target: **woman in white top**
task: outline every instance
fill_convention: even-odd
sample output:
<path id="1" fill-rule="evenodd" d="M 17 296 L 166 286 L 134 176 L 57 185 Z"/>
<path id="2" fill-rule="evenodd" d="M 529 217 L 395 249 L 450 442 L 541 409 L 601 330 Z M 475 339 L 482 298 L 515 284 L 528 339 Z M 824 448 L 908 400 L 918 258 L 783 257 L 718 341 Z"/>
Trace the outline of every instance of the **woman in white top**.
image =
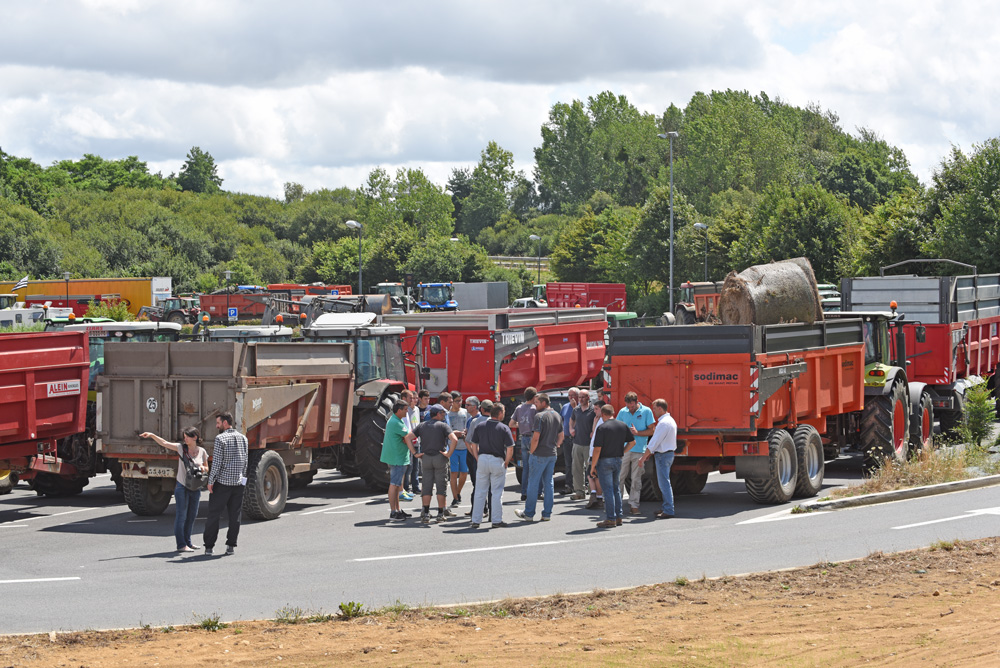
<path id="1" fill-rule="evenodd" d="M 179 461 L 174 494 L 177 507 L 174 528 L 178 552 L 193 552 L 195 548 L 191 538 L 194 523 L 199 507 L 201 490 L 187 488 L 187 472 L 183 461 Z M 181 448 L 184 448 L 185 453 L 202 472 L 208 472 L 208 455 L 206 450 L 200 446 L 202 441 L 198 428 L 188 427 L 182 431 L 184 444 L 169 442 L 155 434 L 147 431 L 139 435 L 143 438 L 150 438 L 163 447 L 182 455 Z"/>

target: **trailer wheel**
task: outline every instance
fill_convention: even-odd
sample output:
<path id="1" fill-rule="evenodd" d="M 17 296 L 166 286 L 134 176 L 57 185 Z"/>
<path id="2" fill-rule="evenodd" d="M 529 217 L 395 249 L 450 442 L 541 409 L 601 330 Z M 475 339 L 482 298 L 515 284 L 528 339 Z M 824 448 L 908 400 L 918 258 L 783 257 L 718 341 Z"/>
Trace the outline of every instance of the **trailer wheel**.
<path id="1" fill-rule="evenodd" d="M 933 430 L 934 418 L 932 401 L 929 394 L 923 393 L 920 399 L 918 412 L 911 417 L 909 433 L 911 453 L 914 453 L 924 448 L 933 449 Z"/>
<path id="2" fill-rule="evenodd" d="M 382 443 L 388 418 L 391 413 L 391 407 L 399 396 L 395 394 L 389 394 L 382 402 L 378 409 L 367 411 L 361 415 L 356 439 L 355 454 L 359 474 L 371 489 L 382 492 L 387 492 L 389 485 L 388 467 L 380 461 Z"/>
<path id="3" fill-rule="evenodd" d="M 950 434 L 955 432 L 961 424 L 965 410 L 965 402 L 963 394 L 955 394 L 955 410 L 946 411 L 942 411 L 939 417 L 940 425 L 942 434 Z"/>
<path id="4" fill-rule="evenodd" d="M 909 439 L 908 400 L 904 384 L 896 382 L 888 394 L 871 398 L 866 401 L 862 417 L 861 432 L 861 443 L 864 453 L 864 467 L 869 473 L 876 470 L 887 460 L 900 462 L 907 460 Z"/>
<path id="5" fill-rule="evenodd" d="M 698 473 L 695 471 L 675 471 L 671 470 L 671 488 L 675 496 L 690 495 L 695 495 L 701 493 L 707 483 L 708 473 Z"/>
<path id="6" fill-rule="evenodd" d="M 126 503 L 133 513 L 140 516 L 153 516 L 162 514 L 169 504 L 172 497 L 172 488 L 168 487 L 164 489 L 158 485 L 154 486 L 149 479 L 133 478 L 123 478 L 122 485 Z"/>
<path id="7" fill-rule="evenodd" d="M 794 496 L 799 498 L 815 496 L 822 487 L 825 469 L 824 452 L 821 436 L 815 428 L 809 425 L 802 425 L 796 429 L 793 439 L 795 446 L 798 467 L 797 480 Z"/>
<path id="8" fill-rule="evenodd" d="M 249 453 L 247 467 L 247 484 L 243 501 L 243 509 L 250 518 L 260 520 L 270 520 L 278 518 L 286 505 L 288 489 L 288 477 L 283 460 L 276 452 L 268 450 L 254 450 Z"/>
<path id="9" fill-rule="evenodd" d="M 642 481 L 642 486 L 640 498 L 644 501 L 654 501 L 658 502 L 662 501 L 662 493 L 659 487 L 654 460 L 651 456 L 646 462 L 644 466 Z"/>
<path id="10" fill-rule="evenodd" d="M 40 472 L 30 481 L 29 485 L 39 496 L 62 497 L 80 494 L 89 483 L 89 478 L 67 478 L 55 474 Z"/>
<path id="11" fill-rule="evenodd" d="M 16 485 L 18 480 L 17 474 L 9 470 L 0 471 L 0 495 L 10 494 Z"/>
<path id="12" fill-rule="evenodd" d="M 314 470 L 309 472 L 301 473 L 288 476 L 288 485 L 289 489 L 302 489 L 306 487 L 314 480 L 316 473 Z"/>
<path id="13" fill-rule="evenodd" d="M 768 474 L 762 478 L 745 478 L 745 485 L 748 493 L 756 502 L 770 504 L 785 503 L 791 499 L 797 485 L 797 458 L 793 438 L 785 429 L 775 429 L 769 434 Z"/>

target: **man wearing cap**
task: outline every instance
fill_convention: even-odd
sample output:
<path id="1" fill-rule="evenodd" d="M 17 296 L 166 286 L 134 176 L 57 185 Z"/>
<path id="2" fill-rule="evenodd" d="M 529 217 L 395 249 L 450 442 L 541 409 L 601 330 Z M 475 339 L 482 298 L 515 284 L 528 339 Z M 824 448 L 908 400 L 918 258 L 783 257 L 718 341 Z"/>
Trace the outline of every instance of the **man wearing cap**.
<path id="1" fill-rule="evenodd" d="M 405 437 L 410 434 L 404 422 L 409 405 L 407 401 L 401 399 L 395 402 L 392 415 L 388 419 L 382 445 L 380 461 L 388 465 L 390 476 L 390 482 L 388 496 L 390 511 L 390 520 L 404 521 L 411 516 L 400 508 L 400 492 L 402 488 L 404 475 L 412 455 L 415 459 L 421 457 L 415 450 L 412 440 L 408 441 Z"/>
<path id="2" fill-rule="evenodd" d="M 530 449 L 534 419 L 537 410 L 534 399 L 538 391 L 533 387 L 527 387 L 524 393 L 524 400 L 514 411 L 508 427 L 512 430 L 516 428 L 518 432 L 518 443 L 520 447 L 519 457 L 522 469 L 521 482 L 521 501 L 526 500 L 528 482 L 530 474 L 530 462 L 531 458 Z"/>
<path id="3" fill-rule="evenodd" d="M 446 409 L 439 404 L 434 404 L 428 409 L 429 419 L 417 425 L 411 433 L 407 434 L 407 441 L 410 446 L 414 438 L 419 437 L 421 445 L 422 489 L 422 508 L 421 522 L 425 524 L 430 523 L 430 504 L 432 488 L 436 486 L 438 506 L 437 522 L 441 522 L 455 514 L 446 509 L 447 470 L 449 460 L 457 442 L 457 438 L 452 429 L 445 420 Z"/>
<path id="4" fill-rule="evenodd" d="M 462 408 L 462 394 L 453 390 L 451 407 L 446 418 L 457 438 L 457 444 L 449 463 L 451 488 L 453 499 L 451 507 L 458 507 L 461 502 L 461 492 L 469 472 L 467 461 L 466 426 L 469 416 L 468 412 Z"/>

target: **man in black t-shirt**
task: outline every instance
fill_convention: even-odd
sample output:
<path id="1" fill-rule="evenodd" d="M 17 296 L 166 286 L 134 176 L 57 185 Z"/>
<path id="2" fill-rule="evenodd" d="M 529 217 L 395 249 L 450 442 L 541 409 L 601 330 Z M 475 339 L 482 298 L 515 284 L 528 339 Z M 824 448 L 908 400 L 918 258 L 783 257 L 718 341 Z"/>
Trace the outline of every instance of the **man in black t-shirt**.
<path id="1" fill-rule="evenodd" d="M 634 444 L 634 436 L 628 426 L 614 418 L 614 409 L 609 403 L 601 406 L 601 412 L 604 422 L 597 429 L 595 433 L 594 449 L 590 471 L 591 477 L 598 477 L 605 495 L 606 520 L 596 526 L 607 528 L 621 525 L 623 520 L 621 489 L 618 483 L 620 476 L 622 461 L 627 443 L 629 448 Z"/>
<path id="2" fill-rule="evenodd" d="M 455 514 L 446 508 L 446 495 L 449 459 L 457 444 L 457 438 L 452 429 L 445 420 L 446 411 L 439 403 L 430 407 L 428 421 L 419 423 L 407 437 L 411 444 L 416 437 L 420 437 L 421 463 L 423 478 L 421 487 L 423 492 L 421 522 L 427 524 L 430 520 L 430 504 L 432 487 L 437 487 L 438 512 L 437 521 L 442 522 Z"/>
<path id="3" fill-rule="evenodd" d="M 492 407 L 489 420 L 477 426 L 470 437 L 477 454 L 477 474 L 471 527 L 478 528 L 483 519 L 483 515 L 487 494 L 491 495 L 492 513 L 492 528 L 507 527 L 502 518 L 502 497 L 506 476 L 506 470 L 513 455 L 513 436 L 508 426 L 503 424 L 504 406 L 498 401 Z"/>

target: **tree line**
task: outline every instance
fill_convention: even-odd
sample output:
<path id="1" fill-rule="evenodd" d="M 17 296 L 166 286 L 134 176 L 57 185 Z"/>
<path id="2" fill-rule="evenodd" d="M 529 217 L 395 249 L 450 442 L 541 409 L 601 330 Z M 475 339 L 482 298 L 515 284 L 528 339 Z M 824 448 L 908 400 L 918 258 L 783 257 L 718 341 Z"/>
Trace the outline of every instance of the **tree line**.
<path id="1" fill-rule="evenodd" d="M 178 290 L 208 291 L 218 286 L 226 269 L 241 283 L 316 281 L 353 284 L 358 271 L 358 237 L 344 222 L 354 219 L 363 223 L 362 266 L 370 282 L 400 280 L 408 272 L 423 280 L 509 280 L 512 298 L 529 292 L 533 272 L 494 267 L 488 255 L 549 255 L 552 274 L 559 280 L 625 282 L 633 309 L 652 313 L 663 309 L 668 274 L 670 145 L 656 135 L 677 132 L 673 145 L 675 253 L 675 283 L 702 279 L 706 260 L 710 280 L 761 262 L 796 256 L 809 257 L 821 282 L 878 272 L 879 267 L 905 259 L 943 257 L 977 265 L 981 273 L 1000 271 L 1000 220 L 995 195 L 1000 177 L 1000 138 L 987 139 L 966 153 L 957 147 L 944 157 L 926 187 L 913 174 L 904 153 L 867 127 L 845 132 L 836 114 L 817 105 L 797 107 L 765 95 L 729 90 L 695 94 L 683 109 L 671 104 L 659 115 L 639 111 L 625 96 L 605 92 L 585 100 L 554 104 L 542 128 L 531 175 L 516 171 L 512 154 L 491 140 L 474 168 L 454 170 L 445 184 L 432 183 L 421 169 L 373 170 L 359 187 L 310 190 L 289 181 L 281 199 L 225 191 L 211 154 L 193 146 L 178 174 L 152 174 L 136 155 L 117 161 L 89 155 L 44 166 L 0 151 L 0 277 L 107 276 L 168 275 Z M 918 271 L 942 271 L 930 264 Z"/>

